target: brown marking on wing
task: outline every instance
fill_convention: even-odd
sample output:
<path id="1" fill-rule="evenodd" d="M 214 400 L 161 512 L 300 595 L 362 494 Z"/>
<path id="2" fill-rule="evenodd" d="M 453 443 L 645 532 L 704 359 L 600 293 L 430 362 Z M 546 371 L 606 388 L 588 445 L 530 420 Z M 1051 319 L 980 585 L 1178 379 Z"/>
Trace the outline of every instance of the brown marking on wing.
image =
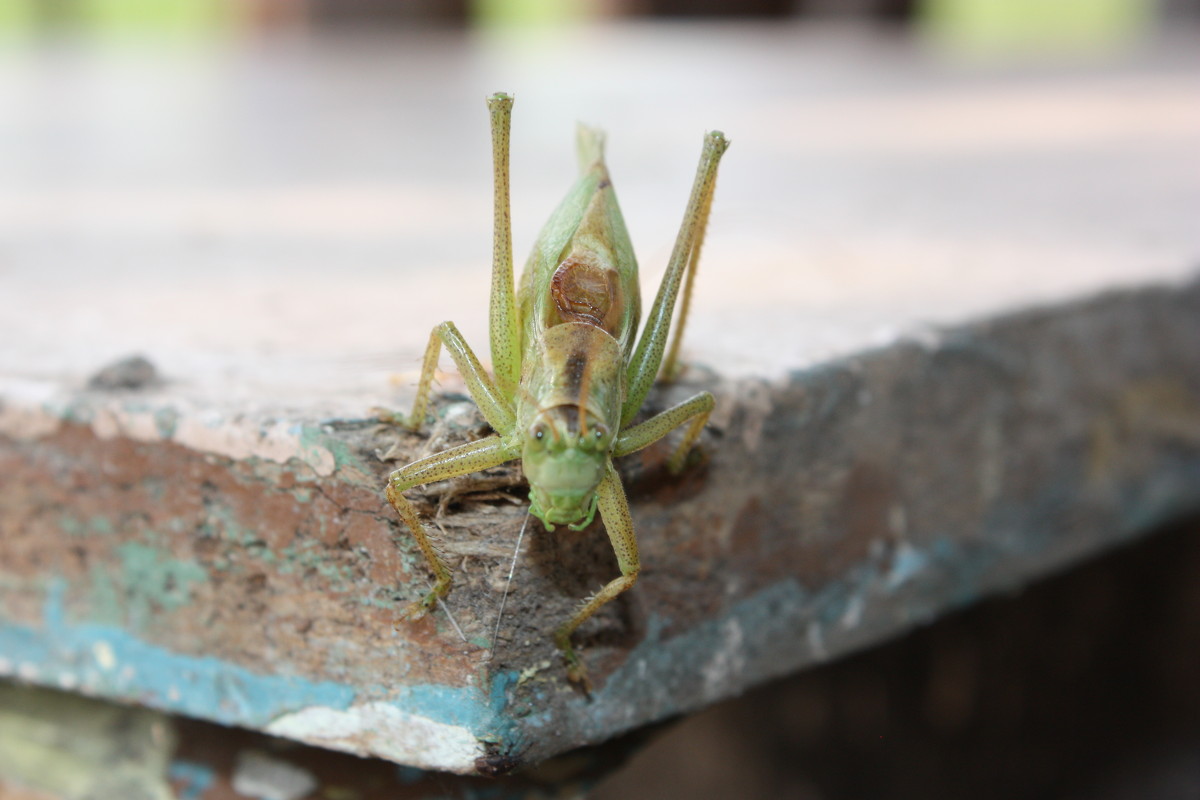
<path id="1" fill-rule="evenodd" d="M 615 336 L 622 312 L 622 301 L 619 295 L 618 277 L 615 271 L 603 268 L 585 258 L 570 256 L 559 265 L 551 278 L 551 291 L 561 322 L 580 322 L 594 325 Z"/>

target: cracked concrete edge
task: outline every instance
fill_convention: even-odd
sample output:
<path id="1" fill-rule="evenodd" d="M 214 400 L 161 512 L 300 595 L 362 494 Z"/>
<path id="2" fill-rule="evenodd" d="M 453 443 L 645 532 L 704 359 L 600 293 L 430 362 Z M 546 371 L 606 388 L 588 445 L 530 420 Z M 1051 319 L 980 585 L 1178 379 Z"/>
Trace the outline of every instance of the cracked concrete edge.
<path id="1" fill-rule="evenodd" d="M 1026 311 L 913 339 L 776 380 L 739 382 L 721 393 L 737 400 L 720 407 L 713 424 L 726 432 L 724 442 L 713 451 L 712 480 L 721 491 L 635 501 L 648 531 L 698 525 L 718 561 L 750 560 L 703 580 L 718 604 L 710 610 L 686 609 L 661 575 L 639 584 L 646 608 L 644 628 L 633 645 L 610 648 L 593 703 L 534 680 L 524 684 L 497 673 L 486 691 L 422 714 L 419 705 L 389 708 L 368 692 L 332 702 L 291 702 L 286 713 L 229 719 L 305 739 L 327 722 L 343 733 L 325 737 L 327 746 L 469 772 L 484 740 L 475 726 L 473 743 L 454 718 L 467 705 L 494 707 L 504 749 L 523 741 L 532 761 L 733 695 L 758 682 L 897 634 L 920 622 L 993 591 L 1010 587 L 1133 536 L 1195 503 L 1200 447 L 1200 282 L 1110 293 L 1090 300 Z M 118 439 L 162 441 L 145 408 L 125 416 L 104 411 L 79 421 L 71 404 L 22 406 L 6 395 L 5 420 L 33 420 L 24 433 L 82 423 L 98 441 L 115 430 Z M 447 748 L 441 755 L 393 750 L 369 731 L 413 722 L 428 720 Z M 10 671 L 25 679 L 54 683 L 53 658 L 44 670 L 9 661 Z M 266 451 L 296 462 L 305 438 L 273 439 Z M 229 424 L 249 434 L 263 429 L 245 418 Z M 441 640 L 441 631 L 414 640 L 419 649 Z M 206 453 L 217 455 L 221 437 L 203 439 Z M 338 464 L 336 430 L 324 447 Z M 922 468 L 904 465 L 909 452 L 925 460 Z M 1028 418 L 1034 439 L 1017 444 Z M 938 434 L 959 450 L 939 453 Z M 784 555 L 763 562 L 763 548 Z M 58 413 L 59 422 L 52 428 L 43 415 Z M 1030 457 L 1036 470 L 1011 461 Z"/>

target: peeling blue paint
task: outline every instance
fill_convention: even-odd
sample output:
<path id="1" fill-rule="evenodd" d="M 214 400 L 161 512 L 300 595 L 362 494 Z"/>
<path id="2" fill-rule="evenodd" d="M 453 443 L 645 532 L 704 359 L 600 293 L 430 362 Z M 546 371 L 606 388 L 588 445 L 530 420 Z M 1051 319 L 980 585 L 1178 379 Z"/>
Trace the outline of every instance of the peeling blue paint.
<path id="1" fill-rule="evenodd" d="M 169 711 L 228 724 L 262 728 L 284 715 L 317 706 L 346 712 L 359 700 L 390 696 L 389 704 L 406 713 L 466 729 L 482 741 L 506 742 L 516 733 L 513 721 L 505 714 L 509 691 L 520 678 L 517 672 L 498 673 L 485 688 L 431 685 L 356 687 L 329 681 L 314 681 L 295 676 L 259 674 L 217 658 L 183 655 L 143 641 L 119 626 L 89 622 L 71 622 L 65 610 L 67 583 L 61 579 L 50 582 L 40 627 L 0 623 L 0 662 L 9 670 L 32 682 L 63 685 L 64 678 L 84 693 L 130 700 Z M 183 764 L 194 787 L 197 773 Z"/>
<path id="2" fill-rule="evenodd" d="M 10 662 L 53 675 L 72 674 L 86 693 L 133 698 L 146 704 L 220 722 L 262 727 L 279 715 L 312 705 L 344 710 L 354 702 L 357 692 L 353 687 L 331 682 L 315 682 L 292 676 L 264 676 L 215 658 L 181 655 L 140 640 L 119 627 L 90 623 L 72 624 L 67 620 L 64 607 L 66 583 L 58 579 L 49 586 L 41 629 L 11 624 L 0 628 L 0 654 Z"/>

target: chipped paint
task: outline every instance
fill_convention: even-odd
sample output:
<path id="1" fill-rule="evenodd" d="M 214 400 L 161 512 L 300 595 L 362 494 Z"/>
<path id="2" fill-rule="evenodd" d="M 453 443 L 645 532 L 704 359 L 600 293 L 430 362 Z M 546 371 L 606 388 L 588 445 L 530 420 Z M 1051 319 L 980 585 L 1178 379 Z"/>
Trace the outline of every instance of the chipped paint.
<path id="1" fill-rule="evenodd" d="M 741 624 L 736 617 L 728 617 L 721 626 L 721 646 L 713 652 L 710 658 L 701 669 L 703 677 L 704 697 L 710 699 L 719 697 L 723 686 L 727 684 L 731 677 L 743 671 L 745 666 L 744 644 L 745 640 Z"/>
<path id="2" fill-rule="evenodd" d="M 318 476 L 327 476 L 333 473 L 337 465 L 334 454 L 305 433 L 305 429 L 288 420 L 281 419 L 262 421 L 256 426 L 246 421 L 228 419 L 218 413 L 208 412 L 182 417 L 176 421 L 173 441 L 196 450 L 239 460 L 256 458 L 282 464 L 295 458 L 309 465 Z"/>
<path id="3" fill-rule="evenodd" d="M 0 434 L 18 441 L 31 441 L 55 433 L 63 424 L 62 416 L 51 411 L 51 404 L 58 391 L 57 385 L 49 382 L 6 377 L 3 384 L 3 393 L 0 397 Z"/>
<path id="4" fill-rule="evenodd" d="M 146 704 L 229 724 L 262 725 L 295 708 L 316 704 L 339 708 L 349 707 L 358 692 L 352 687 L 330 682 L 315 682 L 288 675 L 261 675 L 214 658 L 181 655 L 142 641 L 130 632 L 116 626 L 68 622 L 63 605 L 66 584 L 57 580 L 48 591 L 42 627 L 35 628 L 9 623 L 0 628 L 0 651 L 19 664 L 35 665 L 37 674 L 25 678 L 39 681 L 41 666 L 74 675 L 85 693 L 134 698 Z M 123 669 L 136 665 L 136 672 Z M 11 667 L 1 671 L 13 674 Z"/>
<path id="5" fill-rule="evenodd" d="M 214 769 L 206 764 L 183 759 L 176 759 L 168 766 L 168 776 L 170 780 L 180 784 L 178 800 L 199 800 L 216 781 L 216 773 Z"/>
<path id="6" fill-rule="evenodd" d="M 372 702 L 341 710 L 317 706 L 286 714 L 270 723 L 266 728 L 267 733 L 298 739 L 323 746 L 365 755 L 369 754 L 422 768 L 456 772 L 473 771 L 475 759 L 487 754 L 484 746 L 470 729 L 462 725 L 447 724 L 422 715 L 407 712 L 387 703 Z"/>
<path id="7" fill-rule="evenodd" d="M 270 418 L 257 420 L 238 414 L 230 416 L 213 409 L 200 410 L 180 407 L 179 403 L 155 405 L 142 399 L 85 397 L 64 401 L 58 385 L 37 381 L 24 381 L 5 378 L 0 409 L 0 434 L 18 441 L 29 441 L 55 434 L 68 420 L 88 424 L 100 440 L 124 438 L 142 442 L 172 441 L 196 451 L 238 460 L 260 459 L 281 464 L 297 459 L 309 465 L 318 476 L 329 476 L 342 465 L 358 468 L 357 457 L 347 448 L 316 425 L 301 425 L 290 419 Z"/>
<path id="8" fill-rule="evenodd" d="M 906 542 L 902 542 L 895 550 L 892 565 L 885 579 L 885 586 L 890 591 L 894 591 L 911 580 L 928 567 L 930 562 L 930 556 Z"/>
<path id="9" fill-rule="evenodd" d="M 169 611 L 184 607 L 191 598 L 191 586 L 208 581 L 208 573 L 202 566 L 192 561 L 171 558 L 158 549 L 136 542 L 124 542 L 115 549 L 120 560 L 123 583 L 122 592 L 130 624 L 136 629 L 159 608 Z"/>
<path id="10" fill-rule="evenodd" d="M 140 397 L 83 395 L 57 415 L 78 422 L 33 445 L 0 441 L 33 502 L 10 490 L 4 499 L 28 521 L 24 536 L 6 537 L 0 672 L 250 727 L 270 726 L 332 746 L 468 772 L 483 740 L 534 760 L 738 693 L 755 683 L 890 637 L 955 606 L 1029 580 L 1195 507 L 1200 465 L 1196 364 L 1198 288 L 1130 294 L 989 321 L 926 350 L 910 343 L 791 374 L 784 381 L 749 387 L 704 376 L 694 384 L 722 392 L 703 468 L 660 481 L 653 452 L 625 463 L 647 571 L 636 590 L 579 636 L 598 688 L 590 702 L 567 686 L 546 630 L 572 600 L 569 570 L 596 568 L 587 578 L 611 578 L 602 537 L 544 537 L 530 553 L 538 568 L 521 570 L 493 660 L 484 663 L 484 637 L 495 631 L 493 580 L 510 562 L 478 554 L 463 559 L 452 605 L 468 641 L 442 629 L 443 615 L 392 633 L 392 612 L 428 579 L 378 494 L 388 465 L 373 461 L 381 437 L 394 439 L 399 454 L 425 446 L 415 437 L 381 431 L 364 419 L 278 424 L 279 415 L 257 418 Z M 494 498 L 441 508 L 442 534 L 451 547 L 516 531 L 519 513 Z M 54 578 L 71 580 L 70 609 L 88 617 L 86 625 L 49 612 L 39 625 L 43 588 Z M 117 566 L 147 578 L 144 609 L 166 609 L 140 631 Z M 203 565 L 210 577 L 204 585 L 171 578 L 174 558 Z M 213 620 L 201 654 L 185 655 L 196 620 Z M 438 738 L 431 754 L 402 737 L 412 727 Z M 1121 341 L 1099 363 L 1084 341 Z M 96 414 L 120 400 L 130 416 Z M 495 664 L 510 671 L 489 682 L 486 670 Z M 96 426 L 117 438 L 96 440 Z"/>
<path id="11" fill-rule="evenodd" d="M 184 656 L 144 642 L 124 629 L 108 625 L 69 622 L 63 607 L 66 585 L 57 580 L 48 591 L 42 627 L 36 629 L 14 624 L 0 625 L 0 674 L 15 675 L 29 682 L 66 682 L 86 693 L 122 698 L 188 715 L 257 728 L 310 743 L 366 755 L 373 755 L 424 768 L 464 773 L 474 772 L 476 759 L 486 754 L 485 741 L 504 741 L 514 725 L 503 713 L 508 691 L 520 679 L 517 673 L 498 673 L 488 688 L 431 686 L 375 687 L 372 692 L 389 699 L 360 699 L 361 689 L 333 682 L 316 682 L 285 674 L 262 675 L 215 658 Z"/>

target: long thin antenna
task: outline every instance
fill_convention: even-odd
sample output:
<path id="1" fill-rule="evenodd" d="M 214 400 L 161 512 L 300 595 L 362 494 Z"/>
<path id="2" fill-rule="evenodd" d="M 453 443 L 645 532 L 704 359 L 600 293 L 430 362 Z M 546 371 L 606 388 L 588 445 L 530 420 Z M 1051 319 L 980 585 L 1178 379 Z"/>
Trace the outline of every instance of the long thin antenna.
<path id="1" fill-rule="evenodd" d="M 509 590 L 515 572 L 515 568 L 519 554 L 521 545 L 530 514 L 528 510 L 520 530 L 514 551 L 507 580 L 498 613 L 491 646 L 488 656 L 488 661 L 492 661 L 498 640 L 498 635 Z"/>

